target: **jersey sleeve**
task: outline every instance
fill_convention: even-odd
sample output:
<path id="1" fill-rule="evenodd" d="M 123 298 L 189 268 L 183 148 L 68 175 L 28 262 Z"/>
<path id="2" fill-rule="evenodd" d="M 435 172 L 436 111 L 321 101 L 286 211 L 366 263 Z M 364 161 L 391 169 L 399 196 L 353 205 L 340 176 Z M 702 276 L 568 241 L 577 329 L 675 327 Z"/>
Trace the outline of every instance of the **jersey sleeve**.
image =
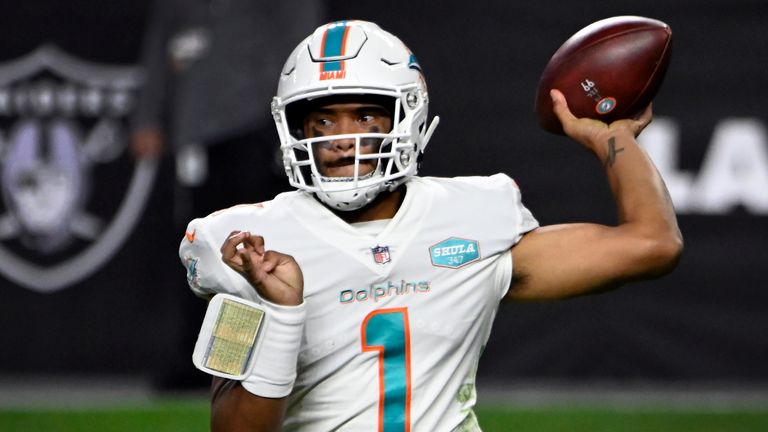
<path id="1" fill-rule="evenodd" d="M 497 259 L 496 270 L 496 280 L 497 294 L 499 301 L 505 296 L 512 282 L 513 266 L 511 248 L 519 242 L 526 233 L 531 231 L 540 225 L 531 212 L 522 202 L 521 192 L 515 181 L 505 174 L 497 174 L 488 178 L 499 193 L 499 202 L 497 206 L 501 213 L 501 218 L 500 226 L 504 226 L 504 229 L 498 229 L 504 233 L 499 240 L 505 243 L 499 245 L 503 252 Z"/>
<path id="2" fill-rule="evenodd" d="M 489 211 L 487 218 L 484 222 L 485 237 L 495 244 L 495 249 L 499 252 L 504 252 L 519 242 L 523 235 L 539 226 L 538 222 L 531 212 L 522 202 L 521 192 L 514 180 L 505 174 L 496 174 L 486 178 L 478 178 L 484 182 L 483 188 L 487 194 L 483 198 L 485 206 Z"/>
<path id="3" fill-rule="evenodd" d="M 515 181 L 503 174 L 496 174 L 505 176 L 512 184 L 513 190 L 513 199 L 515 211 L 517 214 L 516 220 L 518 226 L 514 229 L 516 233 L 514 241 L 515 244 L 520 241 L 524 234 L 539 227 L 539 222 L 523 203 L 522 194 Z"/>
<path id="4" fill-rule="evenodd" d="M 218 241 L 211 231 L 215 231 L 216 227 L 212 227 L 210 217 L 199 219 L 195 219 L 189 223 L 184 236 L 179 247 L 179 256 L 187 271 L 187 280 L 190 288 L 199 297 L 208 298 L 217 293 L 228 293 L 252 301 L 259 301 L 255 290 L 236 272 L 225 264 L 221 259 L 220 249 L 224 236 Z"/>

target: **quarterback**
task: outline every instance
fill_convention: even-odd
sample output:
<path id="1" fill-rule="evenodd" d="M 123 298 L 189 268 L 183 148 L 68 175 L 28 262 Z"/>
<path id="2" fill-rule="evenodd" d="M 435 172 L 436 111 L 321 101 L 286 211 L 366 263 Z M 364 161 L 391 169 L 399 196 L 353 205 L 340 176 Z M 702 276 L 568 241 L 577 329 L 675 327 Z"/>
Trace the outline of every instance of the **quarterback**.
<path id="1" fill-rule="evenodd" d="M 635 138 L 652 119 L 650 106 L 639 118 L 606 123 L 573 117 L 562 94 L 553 88 L 554 109 L 567 134 L 601 159 L 618 207 L 617 226 L 580 223 L 541 227 L 522 202 L 519 189 L 508 176 L 439 178 L 416 176 L 417 168 L 439 120 L 428 118 L 428 93 L 421 67 L 412 53 L 399 39 L 370 22 L 344 21 L 323 25 L 298 45 L 286 61 L 272 105 L 288 180 L 298 190 L 284 193 L 267 202 L 233 207 L 190 222 L 179 251 L 191 289 L 204 299 L 223 292 L 263 305 L 273 324 L 261 336 L 263 345 L 252 373 L 240 381 L 214 378 L 212 401 L 212 428 L 217 431 L 480 431 L 473 409 L 475 374 L 500 301 L 554 300 L 611 289 L 629 281 L 660 276 L 675 267 L 682 249 L 682 239 L 664 183 Z"/>

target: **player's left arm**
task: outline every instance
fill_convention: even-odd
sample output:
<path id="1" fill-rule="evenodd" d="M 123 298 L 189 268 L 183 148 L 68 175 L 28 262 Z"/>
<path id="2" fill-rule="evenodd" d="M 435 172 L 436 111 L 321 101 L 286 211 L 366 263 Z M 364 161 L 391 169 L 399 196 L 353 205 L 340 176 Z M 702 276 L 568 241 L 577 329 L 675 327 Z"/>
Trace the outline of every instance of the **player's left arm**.
<path id="1" fill-rule="evenodd" d="M 619 222 L 617 226 L 583 223 L 546 226 L 526 234 L 512 250 L 514 269 L 512 286 L 505 297 L 509 300 L 552 300 L 616 288 L 627 281 L 657 277 L 671 271 L 676 265 L 682 251 L 683 244 L 672 203 L 663 180 L 648 156 L 638 144 L 635 138 L 652 119 L 650 105 L 639 118 L 615 121 L 609 125 L 596 120 L 577 119 L 570 111 L 561 92 L 553 91 L 554 109 L 567 134 L 593 152 L 603 163 L 617 205 Z"/>

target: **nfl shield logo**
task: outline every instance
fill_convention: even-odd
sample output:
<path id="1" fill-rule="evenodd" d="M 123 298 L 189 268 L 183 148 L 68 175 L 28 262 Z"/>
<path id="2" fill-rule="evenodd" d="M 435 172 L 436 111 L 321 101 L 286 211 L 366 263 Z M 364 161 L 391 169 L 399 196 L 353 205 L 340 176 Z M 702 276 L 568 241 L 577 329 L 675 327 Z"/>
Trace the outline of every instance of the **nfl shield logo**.
<path id="1" fill-rule="evenodd" d="M 390 253 L 388 246 L 377 246 L 372 248 L 372 252 L 374 259 L 377 264 L 385 264 L 391 261 Z"/>

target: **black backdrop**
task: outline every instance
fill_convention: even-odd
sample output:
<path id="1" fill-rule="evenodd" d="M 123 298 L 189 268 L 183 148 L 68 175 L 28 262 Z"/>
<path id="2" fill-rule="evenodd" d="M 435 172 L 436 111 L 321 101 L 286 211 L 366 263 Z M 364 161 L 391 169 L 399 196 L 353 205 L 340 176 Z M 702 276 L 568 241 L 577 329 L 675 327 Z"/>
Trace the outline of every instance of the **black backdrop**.
<path id="1" fill-rule="evenodd" d="M 538 130 L 532 109 L 538 76 L 551 54 L 568 36 L 592 21 L 614 15 L 634 14 L 659 18 L 672 26 L 675 36 L 673 61 L 654 107 L 658 123 L 675 126 L 674 169 L 704 186 L 704 165 L 721 159 L 712 150 L 720 142 L 727 149 L 751 138 L 757 141 L 746 167 L 727 165 L 736 185 L 752 180 L 746 192 L 754 201 L 719 208 L 681 204 L 679 214 L 687 249 L 678 270 L 660 280 L 633 284 L 616 292 L 550 304 L 502 305 L 480 368 L 480 377 L 508 379 L 602 379 L 767 381 L 768 377 L 768 293 L 766 240 L 768 236 L 768 210 L 752 202 L 765 202 L 768 191 L 759 181 L 768 170 L 768 137 L 759 134 L 768 119 L 765 115 L 768 6 L 749 0 L 568 2 L 545 0 L 523 3 L 498 0 L 426 2 L 393 0 L 388 2 L 328 2 L 328 15 L 334 19 L 355 18 L 372 20 L 401 37 L 417 55 L 428 79 L 432 112 L 443 118 L 426 155 L 423 174 L 451 176 L 508 172 L 521 185 L 525 202 L 543 224 L 576 221 L 613 222 L 614 209 L 599 163 L 575 144 Z M 171 161 L 164 159 L 139 224 L 116 254 L 94 274 L 57 292 L 42 294 L 0 276 L 1 375 L 65 373 L 142 376 L 173 384 L 205 382 L 191 367 L 189 316 L 202 316 L 202 305 L 185 289 L 184 272 L 175 255 L 180 236 L 172 217 L 173 174 Z M 61 2 L 23 1 L 0 16 L 4 42 L 0 47 L 0 63 L 17 59 L 46 41 L 77 57 L 104 64 L 136 65 L 147 7 L 147 1 Z M 752 125 L 753 135 L 719 135 L 722 124 L 736 120 Z M 119 163 L 133 165 L 126 154 Z M 739 177 L 749 167 L 752 176 Z"/>

